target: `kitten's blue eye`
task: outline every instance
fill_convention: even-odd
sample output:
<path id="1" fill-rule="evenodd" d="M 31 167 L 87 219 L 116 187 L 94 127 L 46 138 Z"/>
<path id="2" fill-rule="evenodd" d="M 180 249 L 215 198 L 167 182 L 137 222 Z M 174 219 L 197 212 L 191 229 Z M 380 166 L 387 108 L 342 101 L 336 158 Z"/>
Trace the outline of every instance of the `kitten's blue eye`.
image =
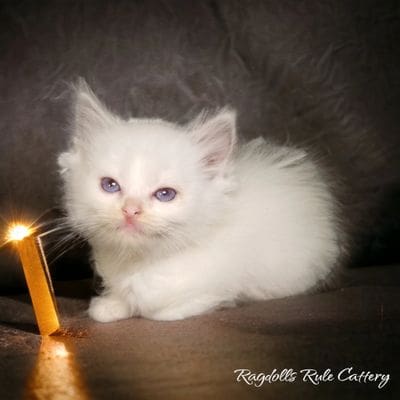
<path id="1" fill-rule="evenodd" d="M 161 188 L 154 193 L 154 195 L 159 201 L 163 202 L 167 202 L 172 200 L 176 197 L 176 193 L 177 194 L 175 190 L 171 188 Z"/>
<path id="2" fill-rule="evenodd" d="M 108 177 L 105 177 L 101 179 L 101 186 L 103 190 L 110 193 L 114 193 L 120 191 L 121 189 L 119 184 L 113 179 Z"/>

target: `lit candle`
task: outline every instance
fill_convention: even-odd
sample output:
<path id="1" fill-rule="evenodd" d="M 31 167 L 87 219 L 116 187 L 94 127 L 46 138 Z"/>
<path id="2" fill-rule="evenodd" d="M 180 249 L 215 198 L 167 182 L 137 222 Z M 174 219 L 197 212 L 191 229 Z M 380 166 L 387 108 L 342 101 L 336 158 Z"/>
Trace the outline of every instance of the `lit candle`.
<path id="1" fill-rule="evenodd" d="M 40 238 L 34 236 L 29 228 L 23 225 L 13 225 L 10 229 L 8 235 L 8 240 L 15 242 L 23 268 L 27 284 L 30 294 L 34 311 L 39 329 L 41 335 L 46 336 L 54 333 L 60 328 L 52 284 L 48 268 L 41 243 Z"/>

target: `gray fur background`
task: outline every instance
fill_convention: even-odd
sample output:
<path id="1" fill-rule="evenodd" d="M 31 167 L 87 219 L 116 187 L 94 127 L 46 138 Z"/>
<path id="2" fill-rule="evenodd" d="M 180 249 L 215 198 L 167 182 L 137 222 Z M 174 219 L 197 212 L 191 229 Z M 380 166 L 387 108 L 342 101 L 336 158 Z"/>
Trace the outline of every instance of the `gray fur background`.
<path id="1" fill-rule="evenodd" d="M 156 1 L 0 1 L 0 214 L 7 222 L 14 218 L 32 219 L 59 205 L 60 195 L 56 164 L 57 155 L 67 144 L 71 110 L 70 83 L 83 76 L 99 97 L 114 111 L 126 117 L 160 117 L 173 121 L 186 122 L 204 108 L 212 109 L 228 104 L 238 109 L 239 134 L 246 139 L 262 135 L 276 142 L 309 148 L 327 171 L 339 200 L 344 204 L 343 220 L 353 238 L 352 266 L 399 261 L 400 149 L 400 107 L 400 9 L 398 1 L 296 0 Z M 23 281 L 12 247 L 0 248 L 0 286 L 3 290 L 19 287 Z M 53 274 L 60 277 L 78 277 L 87 272 L 87 253 L 79 248 L 52 264 Z M 43 219 L 55 217 L 58 211 L 48 211 Z"/>

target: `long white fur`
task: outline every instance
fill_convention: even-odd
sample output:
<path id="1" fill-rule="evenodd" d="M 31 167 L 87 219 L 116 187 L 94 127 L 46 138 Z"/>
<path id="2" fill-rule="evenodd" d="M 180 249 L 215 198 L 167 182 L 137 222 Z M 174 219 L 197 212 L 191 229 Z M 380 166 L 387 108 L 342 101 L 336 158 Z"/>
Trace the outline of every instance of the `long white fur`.
<path id="1" fill-rule="evenodd" d="M 83 81 L 76 88 L 75 126 L 70 148 L 58 158 L 65 185 L 65 204 L 71 225 L 91 242 L 96 270 L 104 280 L 105 292 L 91 301 L 89 313 L 95 320 L 106 322 L 136 316 L 160 320 L 175 320 L 199 314 L 244 300 L 256 300 L 293 295 L 309 289 L 328 276 L 339 256 L 338 231 L 335 221 L 336 208 L 334 200 L 318 168 L 304 151 L 270 144 L 260 138 L 240 146 L 236 144 L 236 113 L 226 108 L 211 116 L 203 115 L 188 126 L 180 126 L 159 120 L 122 120 L 104 107 Z M 144 233 L 133 234 L 119 229 L 124 217 L 121 210 L 126 201 L 133 199 L 144 209 L 138 220 Z M 179 192 L 172 202 L 159 202 L 152 194 L 161 187 L 172 187 Z M 121 186 L 121 192 L 107 193 L 100 188 L 100 179 L 105 176 L 114 178 Z"/>

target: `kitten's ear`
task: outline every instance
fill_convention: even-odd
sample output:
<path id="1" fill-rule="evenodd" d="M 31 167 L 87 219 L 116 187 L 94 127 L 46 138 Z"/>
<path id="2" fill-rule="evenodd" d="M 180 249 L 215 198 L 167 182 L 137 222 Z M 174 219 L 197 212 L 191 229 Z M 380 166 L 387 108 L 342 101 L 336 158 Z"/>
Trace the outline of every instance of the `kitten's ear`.
<path id="1" fill-rule="evenodd" d="M 114 115 L 103 105 L 90 88 L 84 79 L 80 78 L 74 86 L 75 97 L 74 112 L 74 121 L 75 125 L 74 130 L 75 137 L 79 139 L 85 137 L 89 134 L 100 130 L 106 128 L 116 122 L 119 119 Z"/>
<path id="2" fill-rule="evenodd" d="M 191 136 L 200 147 L 203 153 L 202 161 L 205 167 L 214 175 L 218 174 L 223 169 L 230 157 L 236 144 L 236 111 L 225 107 L 212 117 L 205 114 L 200 115 L 191 126 Z"/>

